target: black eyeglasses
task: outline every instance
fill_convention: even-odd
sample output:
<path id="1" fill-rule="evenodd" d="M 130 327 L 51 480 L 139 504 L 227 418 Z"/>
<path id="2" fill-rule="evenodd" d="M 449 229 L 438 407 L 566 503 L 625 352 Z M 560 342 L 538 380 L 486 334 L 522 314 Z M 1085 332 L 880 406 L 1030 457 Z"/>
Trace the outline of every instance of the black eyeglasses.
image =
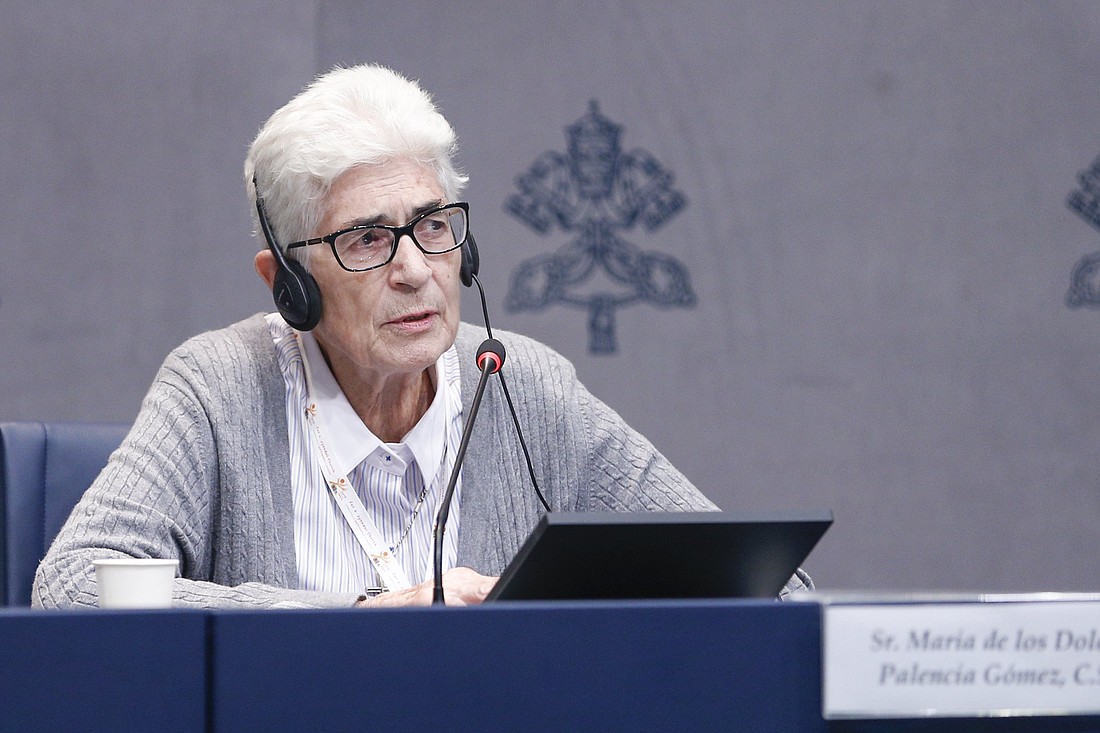
<path id="1" fill-rule="evenodd" d="M 396 254 L 399 240 L 407 234 L 420 250 L 427 255 L 442 254 L 461 247 L 466 241 L 468 233 L 468 202 L 457 202 L 443 205 L 421 213 L 403 226 L 373 225 L 358 225 L 319 237 L 289 244 L 286 250 L 323 243 L 329 244 L 338 263 L 344 269 L 351 272 L 361 272 L 382 267 L 390 263 Z"/>

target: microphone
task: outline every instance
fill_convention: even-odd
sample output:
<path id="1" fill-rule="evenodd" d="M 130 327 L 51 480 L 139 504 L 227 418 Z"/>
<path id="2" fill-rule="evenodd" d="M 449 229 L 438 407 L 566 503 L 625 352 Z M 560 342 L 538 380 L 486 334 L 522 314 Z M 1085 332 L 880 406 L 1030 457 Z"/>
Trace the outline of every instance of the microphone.
<path id="1" fill-rule="evenodd" d="M 501 369 L 505 360 L 505 349 L 501 341 L 488 337 L 479 347 L 476 356 L 476 362 L 481 374 L 462 433 L 460 443 L 447 487 L 441 501 L 434 532 L 433 573 L 433 605 L 445 603 L 442 575 L 444 532 L 454 492 L 472 432 L 474 422 L 478 413 L 484 390 L 489 377 Z"/>

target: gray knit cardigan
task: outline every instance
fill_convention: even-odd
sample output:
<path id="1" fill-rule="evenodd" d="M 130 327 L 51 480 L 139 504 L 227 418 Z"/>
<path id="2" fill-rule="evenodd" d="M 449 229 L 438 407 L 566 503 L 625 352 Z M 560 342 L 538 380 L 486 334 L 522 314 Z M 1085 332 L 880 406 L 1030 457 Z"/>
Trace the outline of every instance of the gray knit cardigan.
<path id="1" fill-rule="evenodd" d="M 115 556 L 179 558 L 181 576 L 174 584 L 174 606 L 336 607 L 353 605 L 356 595 L 299 590 L 294 547 L 285 387 L 269 331 L 261 314 L 224 329 L 203 334 L 184 343 L 167 357 L 144 400 L 133 428 L 64 525 L 37 571 L 32 603 L 50 608 L 97 604 L 92 559 Z M 548 347 L 514 333 L 496 332 L 508 351 L 507 380 L 543 492 L 555 511 L 696 511 L 716 508 L 642 436 L 581 385 L 571 364 Z M 500 574 L 535 525 L 542 509 L 535 496 L 498 379 L 487 386 L 464 466 L 458 563 L 488 575 Z M 483 329 L 462 323 L 457 338 L 464 405 L 470 404 L 478 379 L 473 355 L 484 336 Z"/>

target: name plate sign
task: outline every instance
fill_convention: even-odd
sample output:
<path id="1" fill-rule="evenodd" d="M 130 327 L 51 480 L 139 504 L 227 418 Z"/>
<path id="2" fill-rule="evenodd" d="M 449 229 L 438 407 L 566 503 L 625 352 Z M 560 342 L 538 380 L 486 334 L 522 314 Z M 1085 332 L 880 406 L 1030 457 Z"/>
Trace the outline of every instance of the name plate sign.
<path id="1" fill-rule="evenodd" d="M 823 711 L 825 718 L 960 717 L 997 715 L 1100 714 L 1100 601 L 1025 601 L 938 603 L 835 604 L 824 606 Z"/>

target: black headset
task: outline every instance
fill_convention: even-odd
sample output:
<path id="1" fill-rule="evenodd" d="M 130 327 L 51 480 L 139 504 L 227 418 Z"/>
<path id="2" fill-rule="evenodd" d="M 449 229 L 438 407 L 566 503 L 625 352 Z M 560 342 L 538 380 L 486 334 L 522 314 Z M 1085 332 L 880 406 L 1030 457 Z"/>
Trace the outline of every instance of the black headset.
<path id="1" fill-rule="evenodd" d="M 322 300 L 320 290 L 315 279 L 300 262 L 287 258 L 276 242 L 265 206 L 254 177 L 253 182 L 256 194 L 256 206 L 259 220 L 266 242 L 278 265 L 274 280 L 272 293 L 276 309 L 290 326 L 300 331 L 312 330 L 319 322 L 322 312 Z M 466 240 L 461 247 L 460 280 L 464 286 L 471 287 L 479 270 L 479 255 L 473 235 L 467 232 Z"/>

